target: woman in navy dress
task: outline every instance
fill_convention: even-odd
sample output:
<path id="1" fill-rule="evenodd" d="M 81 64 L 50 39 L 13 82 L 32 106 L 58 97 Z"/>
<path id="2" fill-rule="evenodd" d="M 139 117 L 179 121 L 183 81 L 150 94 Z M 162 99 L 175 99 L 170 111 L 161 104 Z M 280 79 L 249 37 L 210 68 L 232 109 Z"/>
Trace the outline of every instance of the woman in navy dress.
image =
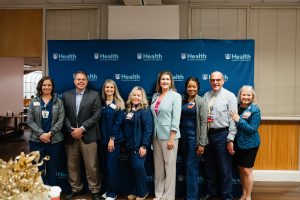
<path id="1" fill-rule="evenodd" d="M 107 191 L 101 196 L 107 200 L 112 200 L 116 199 L 117 195 L 118 169 L 121 146 L 121 142 L 125 141 L 122 133 L 121 126 L 124 116 L 125 105 L 123 100 L 120 94 L 117 86 L 115 82 L 111 79 L 107 79 L 104 83 L 102 89 L 102 93 L 103 107 L 101 111 L 100 131 L 101 133 L 101 162 L 103 166 L 104 176 L 104 187 Z"/>
<path id="2" fill-rule="evenodd" d="M 254 90 L 252 86 L 246 86 L 241 87 L 238 94 L 238 113 L 232 112 L 231 115 L 232 119 L 235 121 L 237 128 L 237 133 L 235 137 L 235 148 L 234 161 L 238 166 L 240 174 L 240 178 L 242 187 L 242 195 L 239 200 L 251 200 L 251 195 L 253 184 L 253 176 L 252 172 L 255 160 L 258 150 L 260 143 L 260 137 L 258 131 L 260 125 L 261 119 L 261 113 L 259 108 L 256 104 L 256 95 Z"/>
<path id="3" fill-rule="evenodd" d="M 186 200 L 199 200 L 199 185 L 198 181 L 199 173 L 199 166 L 200 158 L 204 152 L 205 147 L 208 143 L 207 132 L 207 117 L 208 107 L 206 101 L 197 94 L 200 88 L 200 84 L 198 79 L 194 77 L 191 77 L 186 80 L 185 84 L 186 92 L 182 105 L 181 118 L 180 122 L 181 142 L 184 155 L 183 155 L 186 166 Z"/>
<path id="4" fill-rule="evenodd" d="M 123 122 L 123 130 L 125 138 L 125 143 L 126 149 L 128 153 L 134 177 L 133 176 L 134 186 L 132 192 L 128 197 L 129 200 L 143 200 L 148 196 L 147 176 L 145 166 L 144 166 L 147 153 L 147 148 L 150 148 L 153 129 L 153 123 L 151 111 L 149 107 L 148 108 L 148 103 L 144 89 L 142 87 L 136 86 L 132 90 L 126 103 L 126 115 Z"/>

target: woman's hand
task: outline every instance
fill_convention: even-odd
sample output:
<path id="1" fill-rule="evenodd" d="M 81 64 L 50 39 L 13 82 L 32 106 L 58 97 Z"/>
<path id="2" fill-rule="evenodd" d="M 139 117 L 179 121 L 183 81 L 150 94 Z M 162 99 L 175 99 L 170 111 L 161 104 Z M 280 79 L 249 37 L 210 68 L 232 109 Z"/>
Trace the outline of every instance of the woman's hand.
<path id="1" fill-rule="evenodd" d="M 235 111 L 231 111 L 231 114 L 230 112 L 231 117 L 235 122 L 239 122 L 240 118 L 240 117 Z"/>
<path id="2" fill-rule="evenodd" d="M 171 131 L 170 133 L 170 137 L 167 143 L 167 148 L 168 150 L 172 150 L 174 147 L 174 140 L 176 133 L 175 131 Z"/>
<path id="3" fill-rule="evenodd" d="M 147 149 L 143 146 L 139 148 L 139 154 L 141 158 L 145 156 L 147 152 Z"/>
<path id="4" fill-rule="evenodd" d="M 167 143 L 167 148 L 168 150 L 172 150 L 174 147 L 174 139 L 170 138 L 169 139 Z"/>
<path id="5" fill-rule="evenodd" d="M 204 146 L 199 145 L 196 151 L 197 156 L 201 156 L 204 152 L 205 148 Z"/>
<path id="6" fill-rule="evenodd" d="M 49 143 L 51 140 L 51 136 L 52 136 L 51 132 L 47 132 L 49 133 L 44 133 L 39 137 L 41 141 L 43 141 L 45 143 Z"/>
<path id="7" fill-rule="evenodd" d="M 110 139 L 108 143 L 108 150 L 109 152 L 113 152 L 114 150 L 114 140 L 112 139 Z"/>

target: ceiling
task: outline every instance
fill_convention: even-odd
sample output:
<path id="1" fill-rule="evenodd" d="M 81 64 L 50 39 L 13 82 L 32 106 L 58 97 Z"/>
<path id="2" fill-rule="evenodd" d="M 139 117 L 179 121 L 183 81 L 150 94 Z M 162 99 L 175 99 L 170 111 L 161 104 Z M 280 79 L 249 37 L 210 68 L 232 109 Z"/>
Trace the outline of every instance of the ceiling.
<path id="1" fill-rule="evenodd" d="M 44 5 L 48 6 L 62 4 L 84 4 L 82 5 L 89 4 L 97 4 L 115 2 L 122 2 L 122 0 L 0 0 L 0 7 L 3 6 L 7 6 L 36 5 Z M 197 3 L 195 2 L 204 3 L 300 3 L 300 0 L 162 0 L 162 2 L 190 2 Z M 126 0 L 129 1 L 137 1 L 135 0 Z"/>

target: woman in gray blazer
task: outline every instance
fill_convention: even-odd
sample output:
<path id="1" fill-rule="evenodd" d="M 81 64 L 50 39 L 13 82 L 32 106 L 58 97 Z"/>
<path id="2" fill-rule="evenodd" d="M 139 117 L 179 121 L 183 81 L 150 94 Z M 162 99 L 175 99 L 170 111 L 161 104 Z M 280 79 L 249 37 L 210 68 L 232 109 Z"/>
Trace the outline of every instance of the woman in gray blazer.
<path id="1" fill-rule="evenodd" d="M 63 105 L 61 100 L 54 95 L 54 90 L 55 88 L 53 80 L 49 76 L 45 76 L 38 82 L 37 89 L 37 96 L 31 100 L 30 105 L 28 110 L 28 114 L 27 123 L 30 128 L 30 151 L 39 151 L 41 158 L 43 158 L 48 155 L 50 159 L 46 164 L 41 166 L 40 169 L 46 173 L 42 173 L 42 177 L 44 184 L 53 186 L 57 185 L 56 178 L 56 171 L 57 171 L 60 158 L 59 156 L 62 154 L 62 147 L 63 135 L 61 131 L 63 124 L 65 114 Z"/>
<path id="2" fill-rule="evenodd" d="M 178 146 L 178 140 L 180 137 L 179 125 L 180 121 L 181 109 L 181 96 L 176 91 L 173 78 L 172 73 L 168 71 L 164 72 L 160 72 L 157 79 L 156 88 L 156 92 L 153 96 L 151 106 L 151 110 L 153 114 L 154 124 L 153 150 L 155 173 L 155 196 L 154 200 L 164 199 L 167 200 L 175 200 L 176 170 L 176 161 Z"/>

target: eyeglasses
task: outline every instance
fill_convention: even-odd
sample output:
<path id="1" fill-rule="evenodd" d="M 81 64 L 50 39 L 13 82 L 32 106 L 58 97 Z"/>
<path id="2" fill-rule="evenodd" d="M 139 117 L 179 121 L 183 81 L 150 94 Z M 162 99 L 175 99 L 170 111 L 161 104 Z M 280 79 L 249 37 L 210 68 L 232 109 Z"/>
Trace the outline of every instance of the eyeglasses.
<path id="1" fill-rule="evenodd" d="M 223 79 L 210 79 L 210 82 L 219 82 Z"/>

